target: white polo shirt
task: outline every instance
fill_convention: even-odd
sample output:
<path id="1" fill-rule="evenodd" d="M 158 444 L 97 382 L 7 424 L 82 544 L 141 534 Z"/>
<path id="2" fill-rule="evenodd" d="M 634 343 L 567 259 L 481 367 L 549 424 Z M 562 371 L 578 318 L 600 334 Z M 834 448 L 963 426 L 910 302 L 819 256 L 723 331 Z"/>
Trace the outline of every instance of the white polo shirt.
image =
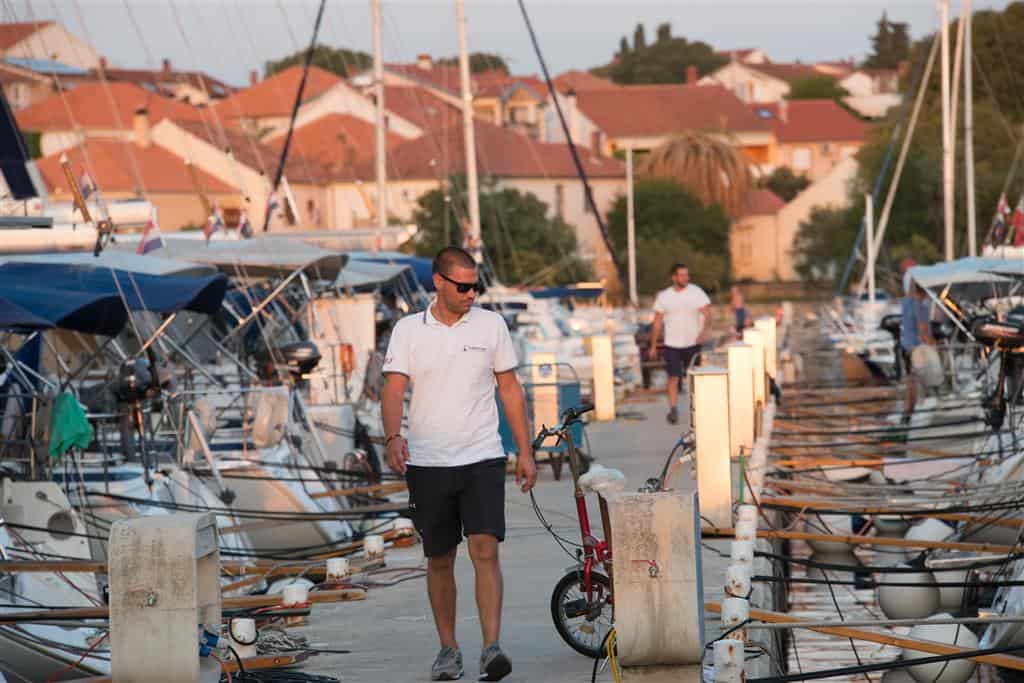
<path id="1" fill-rule="evenodd" d="M 425 311 L 404 317 L 393 328 L 383 367 L 383 373 L 400 373 L 409 377 L 413 388 L 408 418 L 408 446 L 412 465 L 454 467 L 505 456 L 498 430 L 499 422 L 495 393 L 495 374 L 513 369 L 519 364 L 507 326 L 500 314 L 473 306 L 457 323 L 450 327 L 436 320 L 428 307 Z"/>
<path id="2" fill-rule="evenodd" d="M 710 300 L 705 292 L 699 287 L 691 283 L 680 291 L 672 286 L 658 292 L 652 310 L 664 314 L 664 342 L 666 346 L 674 348 L 685 348 L 695 345 L 703 325 L 703 315 L 699 310 L 710 304 Z"/>

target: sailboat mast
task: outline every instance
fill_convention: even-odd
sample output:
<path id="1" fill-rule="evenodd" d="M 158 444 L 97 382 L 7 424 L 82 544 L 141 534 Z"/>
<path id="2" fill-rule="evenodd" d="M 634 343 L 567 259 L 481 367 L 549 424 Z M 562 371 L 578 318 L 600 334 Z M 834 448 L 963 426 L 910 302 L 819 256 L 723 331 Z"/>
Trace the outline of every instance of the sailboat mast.
<path id="1" fill-rule="evenodd" d="M 634 189 L 633 154 L 633 149 L 631 145 L 626 148 L 627 200 L 627 241 L 628 263 L 629 297 L 633 307 L 638 305 L 636 261 L 635 224 Z"/>
<path id="2" fill-rule="evenodd" d="M 482 262 L 483 254 L 482 244 L 475 145 L 475 134 L 473 122 L 473 108 L 463 0 L 456 0 L 456 13 L 459 47 L 460 80 L 462 103 L 464 143 L 466 158 L 467 187 L 469 208 L 469 217 L 468 234 L 464 235 L 464 241 L 477 262 Z"/>
<path id="3" fill-rule="evenodd" d="M 964 23 L 964 126 L 964 158 L 966 189 L 968 254 L 972 257 L 977 256 L 976 214 L 975 207 L 975 179 L 973 133 L 973 90 L 972 79 L 973 65 L 972 42 L 972 11 L 971 0 L 962 0 L 962 15 Z"/>
<path id="4" fill-rule="evenodd" d="M 387 181 L 386 158 L 386 134 L 382 45 L 382 33 L 381 0 L 371 0 L 373 31 L 373 61 L 375 104 L 375 169 L 377 186 L 376 209 L 376 225 L 381 234 L 387 226 Z M 382 236 L 380 233 L 374 243 L 378 244 Z"/>
<path id="5" fill-rule="evenodd" d="M 943 166 L 943 208 L 944 230 L 944 254 L 946 262 L 954 260 L 953 230 L 954 208 L 953 185 L 953 159 L 952 134 L 950 116 L 950 60 L 949 37 L 949 10 L 950 0 L 938 0 L 940 13 L 941 53 L 941 102 L 942 124 Z"/>

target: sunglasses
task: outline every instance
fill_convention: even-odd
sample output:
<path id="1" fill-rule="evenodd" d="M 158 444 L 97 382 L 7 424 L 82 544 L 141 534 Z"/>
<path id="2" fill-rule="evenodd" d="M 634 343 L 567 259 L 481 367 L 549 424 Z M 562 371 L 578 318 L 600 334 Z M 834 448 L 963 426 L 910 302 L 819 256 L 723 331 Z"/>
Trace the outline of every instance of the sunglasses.
<path id="1" fill-rule="evenodd" d="M 485 290 L 483 283 L 479 279 L 475 282 L 470 283 L 460 282 L 453 279 L 447 276 L 442 273 L 438 273 L 443 279 L 455 286 L 457 292 L 461 294 L 465 294 L 474 289 L 479 294 L 483 294 Z"/>

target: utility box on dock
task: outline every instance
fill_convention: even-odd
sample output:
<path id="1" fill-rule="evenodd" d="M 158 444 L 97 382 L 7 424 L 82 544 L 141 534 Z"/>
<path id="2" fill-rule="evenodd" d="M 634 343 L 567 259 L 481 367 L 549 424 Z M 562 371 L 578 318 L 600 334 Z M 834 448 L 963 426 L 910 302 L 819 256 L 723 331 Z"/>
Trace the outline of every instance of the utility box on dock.
<path id="1" fill-rule="evenodd" d="M 728 373 L 724 368 L 707 366 L 691 370 L 689 374 L 692 385 L 691 401 L 692 420 L 696 449 L 697 485 L 700 505 L 700 514 L 712 527 L 729 528 L 732 522 L 733 489 L 731 472 Z"/>
<path id="2" fill-rule="evenodd" d="M 156 681 L 197 682 L 201 680 L 200 628 L 219 635 L 221 622 L 220 563 L 215 515 L 176 513 L 164 516 L 147 516 L 114 522 L 109 542 L 111 670 L 114 683 L 138 683 Z"/>
<path id="3" fill-rule="evenodd" d="M 703 595 L 699 519 L 695 494 L 681 495 L 677 492 L 613 494 L 608 500 L 614 562 L 613 587 L 615 598 L 615 627 L 619 662 L 625 667 L 650 667 L 690 665 L 700 663 L 703 646 Z"/>

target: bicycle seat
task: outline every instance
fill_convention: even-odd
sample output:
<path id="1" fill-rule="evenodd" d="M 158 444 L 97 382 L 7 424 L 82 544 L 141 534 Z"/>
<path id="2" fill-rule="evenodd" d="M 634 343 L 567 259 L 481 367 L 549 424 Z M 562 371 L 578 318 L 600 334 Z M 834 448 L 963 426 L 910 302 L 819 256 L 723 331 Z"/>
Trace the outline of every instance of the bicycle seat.
<path id="1" fill-rule="evenodd" d="M 972 322 L 971 327 L 972 334 L 979 342 L 988 346 L 998 346 L 1015 349 L 1024 348 L 1024 323 L 1011 320 L 1000 321 L 990 317 L 985 317 Z"/>

